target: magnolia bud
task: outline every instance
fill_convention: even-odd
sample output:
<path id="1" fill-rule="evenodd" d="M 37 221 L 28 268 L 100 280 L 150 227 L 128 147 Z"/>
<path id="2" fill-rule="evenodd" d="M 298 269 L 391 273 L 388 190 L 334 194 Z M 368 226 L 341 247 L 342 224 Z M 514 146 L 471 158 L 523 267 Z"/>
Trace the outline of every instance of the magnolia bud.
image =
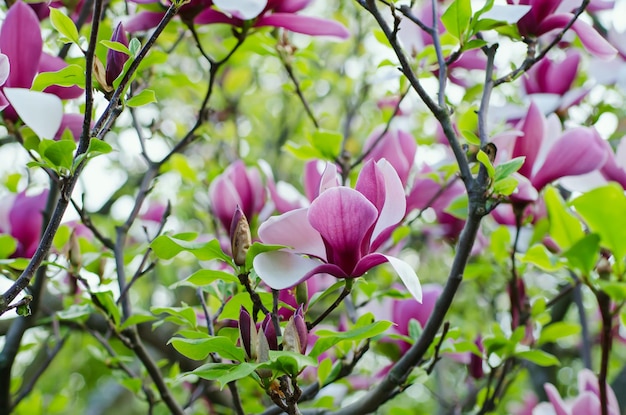
<path id="1" fill-rule="evenodd" d="M 117 77 L 121 74 L 124 66 L 129 57 L 126 53 L 121 52 L 111 49 L 109 49 L 107 53 L 107 59 L 105 73 L 106 86 L 112 89 L 113 83 Z M 118 42 L 126 46 L 130 45 L 124 30 L 122 23 L 119 23 L 113 33 L 110 41 Z"/>
<path id="2" fill-rule="evenodd" d="M 69 240 L 68 249 L 68 258 L 71 265 L 74 270 L 79 270 L 82 264 L 82 259 L 78 237 L 76 230 L 72 230 Z"/>
<path id="3" fill-rule="evenodd" d="M 234 261 L 236 265 L 241 266 L 245 264 L 246 255 L 251 243 L 251 237 L 249 225 L 246 217 L 238 205 L 233 216 L 230 232 L 232 255 Z"/>
<path id="4" fill-rule="evenodd" d="M 257 332 L 256 327 L 248 311 L 242 306 L 240 310 L 239 321 L 240 341 L 246 353 L 247 357 L 251 360 L 255 360 L 257 355 L 256 356 Z"/>
<path id="5" fill-rule="evenodd" d="M 290 319 L 285 328 L 283 335 L 283 350 L 297 352 L 303 355 L 306 351 L 308 336 L 308 332 L 304 318 L 302 305 Z"/>
<path id="6" fill-rule="evenodd" d="M 265 318 L 261 324 L 261 330 L 264 334 L 267 340 L 268 344 L 270 350 L 278 350 L 278 345 L 277 334 L 273 323 L 271 314 L 267 314 Z"/>

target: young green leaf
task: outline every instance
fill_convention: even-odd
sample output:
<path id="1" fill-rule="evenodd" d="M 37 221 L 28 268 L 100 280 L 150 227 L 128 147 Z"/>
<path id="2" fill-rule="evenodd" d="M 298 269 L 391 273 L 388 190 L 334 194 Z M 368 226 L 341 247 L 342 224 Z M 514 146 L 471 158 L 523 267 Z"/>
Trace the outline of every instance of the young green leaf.
<path id="1" fill-rule="evenodd" d="M 50 19 L 52 24 L 55 29 L 70 41 L 76 44 L 79 44 L 79 34 L 75 24 L 71 19 L 58 9 L 54 7 L 50 7 Z"/>

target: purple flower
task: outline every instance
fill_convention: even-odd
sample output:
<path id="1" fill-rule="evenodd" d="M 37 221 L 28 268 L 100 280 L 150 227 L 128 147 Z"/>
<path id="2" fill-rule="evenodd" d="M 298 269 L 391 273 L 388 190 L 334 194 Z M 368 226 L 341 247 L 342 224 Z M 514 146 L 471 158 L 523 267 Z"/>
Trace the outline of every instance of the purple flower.
<path id="1" fill-rule="evenodd" d="M 335 185 L 323 190 L 308 208 L 297 209 L 267 220 L 259 227 L 259 237 L 264 243 L 285 245 L 290 248 L 277 251 L 260 253 L 254 260 L 254 269 L 263 281 L 272 288 L 280 290 L 291 287 L 315 275 L 326 273 L 338 278 L 355 278 L 361 276 L 374 267 L 385 262 L 390 263 L 414 297 L 420 301 L 422 297 L 419 281 L 413 269 L 402 260 L 376 251 L 404 217 L 406 205 L 403 186 L 393 167 L 385 159 L 374 163 L 371 159 L 364 166 L 358 178 L 355 189 Z"/>
<path id="2" fill-rule="evenodd" d="M 539 37 L 555 30 L 562 30 L 573 18 L 571 2 L 560 0 L 507 0 L 508 4 L 531 5 L 530 11 L 521 18 L 517 24 L 519 32 L 522 36 L 529 37 Z M 599 57 L 609 58 L 615 55 L 616 51 L 614 47 L 608 42 L 591 26 L 582 20 L 578 18 L 571 28 L 578 36 L 586 50 Z"/>
<path id="3" fill-rule="evenodd" d="M 107 55 L 105 74 L 106 82 L 108 87 L 112 88 L 114 80 L 120 75 L 126 62 L 130 57 L 125 53 L 109 49 Z M 118 42 L 126 46 L 130 45 L 125 32 L 122 23 L 119 23 L 112 34 L 111 41 Z"/>
<path id="4" fill-rule="evenodd" d="M 27 196 L 24 191 L 10 198 L 5 198 L 3 204 L 5 208 L 0 214 L 0 232 L 10 234 L 17 242 L 17 246 L 16 250 L 11 256 L 16 257 L 30 258 L 34 253 L 39 243 L 43 219 L 43 213 L 48 195 L 48 191 L 46 190 L 35 196 Z"/>
<path id="5" fill-rule="evenodd" d="M 366 159 L 380 160 L 384 158 L 394 167 L 403 185 L 406 185 L 410 174 L 415 162 L 415 157 L 417 150 L 417 146 L 415 138 L 409 133 L 401 129 L 391 128 L 381 136 L 383 132 L 383 127 L 379 127 L 373 131 L 366 141 L 364 147 L 364 151 L 370 151 Z"/>
<path id="6" fill-rule="evenodd" d="M 209 188 L 209 194 L 212 210 L 224 227 L 225 230 L 230 231 L 232 219 L 238 205 L 243 212 L 245 216 L 251 220 L 254 216 L 260 212 L 264 205 L 265 201 L 265 192 L 259 171 L 255 168 L 247 168 L 242 160 L 237 160 L 224 170 L 224 172 L 213 180 Z"/>
<path id="7" fill-rule="evenodd" d="M 166 14 L 165 8 L 163 11 L 143 11 L 133 16 L 128 20 L 125 23 L 126 30 L 130 33 L 152 29 L 158 25 Z M 193 23 L 197 15 L 204 10 L 211 10 L 212 0 L 191 0 L 180 7 L 177 16 L 179 16 L 183 22 Z M 160 4 L 159 0 L 134 0 L 134 3 L 143 4 Z"/>
<path id="8" fill-rule="evenodd" d="M 612 150 L 609 143 L 605 142 L 607 149 L 608 156 L 606 162 L 599 171 L 605 179 L 609 181 L 614 181 L 620 184 L 624 188 L 626 189 L 626 139 L 623 137 L 618 145 L 615 154 Z"/>
<path id="9" fill-rule="evenodd" d="M 578 374 L 578 396 L 564 401 L 555 386 L 549 383 L 543 384 L 550 403 L 545 402 L 538 405 L 533 409 L 533 414 L 546 414 L 553 413 L 557 415 L 601 415 L 601 409 L 599 383 L 597 377 L 588 369 L 582 369 Z M 615 394 L 609 385 L 607 385 L 608 415 L 620 415 L 620 409 Z"/>
<path id="10" fill-rule="evenodd" d="M 316 17 L 300 15 L 297 13 L 306 7 L 312 0 L 250 0 L 244 1 L 218 0 L 213 2 L 219 9 L 207 8 L 197 16 L 194 23 L 201 24 L 224 23 L 239 27 L 243 26 L 248 21 L 253 20 L 253 27 L 263 27 L 267 26 L 281 28 L 295 32 L 313 36 L 332 36 L 344 39 L 349 37 L 349 32 L 344 26 L 337 22 Z"/>
<path id="11" fill-rule="evenodd" d="M 525 161 L 519 171 L 521 175 L 527 178 L 532 186 L 539 192 L 548 184 L 562 177 L 581 175 L 592 171 L 602 166 L 607 158 L 606 148 L 596 129 L 587 127 L 575 127 L 562 131 L 558 118 L 554 115 L 546 119 L 537 106 L 532 102 L 525 117 L 518 126 L 520 132 L 514 136 L 501 136 L 493 140 L 498 149 L 498 160 L 504 160 L 521 156 L 526 156 Z M 510 196 L 512 201 L 529 202 L 526 198 L 517 199 L 517 193 Z"/>
<path id="12" fill-rule="evenodd" d="M 409 324 L 411 320 L 415 320 L 420 323 L 421 327 L 423 328 L 431 315 L 437 300 L 443 291 L 443 287 L 438 284 L 427 284 L 422 287 L 422 304 L 418 303 L 411 299 L 396 300 L 392 300 L 392 320 L 396 325 L 395 329 L 397 333 L 405 336 L 409 336 Z M 410 348 L 410 344 L 404 341 L 398 342 L 401 353 L 405 353 Z"/>

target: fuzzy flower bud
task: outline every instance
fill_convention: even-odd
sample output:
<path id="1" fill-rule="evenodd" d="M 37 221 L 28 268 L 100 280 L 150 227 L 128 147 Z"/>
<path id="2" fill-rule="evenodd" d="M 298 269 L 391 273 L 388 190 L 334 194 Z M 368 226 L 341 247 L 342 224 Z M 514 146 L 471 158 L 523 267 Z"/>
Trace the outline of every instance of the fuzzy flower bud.
<path id="1" fill-rule="evenodd" d="M 107 58 L 105 72 L 105 79 L 108 87 L 112 88 L 114 80 L 120 75 L 126 62 L 130 57 L 125 53 L 109 49 L 107 53 Z M 112 34 L 111 41 L 120 43 L 126 46 L 130 45 L 123 26 L 122 23 L 119 23 Z"/>
<path id="2" fill-rule="evenodd" d="M 283 349 L 287 351 L 292 351 L 304 354 L 306 351 L 308 336 L 308 332 L 304 318 L 302 305 L 290 319 L 285 328 L 283 336 Z"/>
<path id="3" fill-rule="evenodd" d="M 251 235 L 249 225 L 246 217 L 242 210 L 237 206 L 232 219 L 230 232 L 232 256 L 236 265 L 241 266 L 245 264 L 246 256 L 248 250 L 251 244 Z"/>

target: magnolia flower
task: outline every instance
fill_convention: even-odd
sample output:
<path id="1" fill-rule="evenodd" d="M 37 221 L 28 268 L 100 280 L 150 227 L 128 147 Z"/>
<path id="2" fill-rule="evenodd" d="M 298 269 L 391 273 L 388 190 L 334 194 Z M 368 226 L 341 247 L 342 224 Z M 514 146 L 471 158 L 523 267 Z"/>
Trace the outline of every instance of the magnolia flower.
<path id="1" fill-rule="evenodd" d="M 374 162 L 370 160 L 364 165 L 354 189 L 325 180 L 319 195 L 308 207 L 294 210 L 268 220 L 259 226 L 259 236 L 263 243 L 286 245 L 287 249 L 262 253 L 256 256 L 253 263 L 255 271 L 266 284 L 277 290 L 289 288 L 318 274 L 326 273 L 338 278 L 355 278 L 361 276 L 374 267 L 385 262 L 389 262 L 407 287 L 410 293 L 420 302 L 422 297 L 419 281 L 413 269 L 402 260 L 376 251 L 404 217 L 406 205 L 402 183 L 390 163 L 385 160 Z M 329 163 L 328 171 L 335 171 Z"/>
<path id="2" fill-rule="evenodd" d="M 76 86 L 70 87 L 50 86 L 42 92 L 30 91 L 35 75 L 39 72 L 57 71 L 66 65 L 62 59 L 43 53 L 43 43 L 38 19 L 33 9 L 20 0 L 14 3 L 8 11 L 0 30 L 0 49 L 3 54 L 0 58 L 0 81 L 4 80 L 0 94 L 0 109 L 3 109 L 3 118 L 15 121 L 19 118 L 37 134 L 44 138 L 53 138 L 60 128 L 63 118 L 63 110 L 61 98 L 66 99 L 77 98 L 84 92 Z"/>
<path id="3" fill-rule="evenodd" d="M 555 386 L 549 383 L 544 384 L 544 388 L 550 402 L 545 402 L 540 404 L 535 407 L 532 413 L 534 415 L 547 415 L 551 414 L 560 415 L 600 415 L 601 413 L 599 382 L 595 375 L 588 369 L 582 369 L 578 374 L 578 396 L 564 401 Z M 608 415 L 620 415 L 620 409 L 615 394 L 609 385 L 607 385 Z"/>
<path id="4" fill-rule="evenodd" d="M 517 23 L 519 32 L 522 36 L 529 37 L 539 37 L 555 30 L 562 30 L 572 19 L 574 15 L 570 12 L 581 4 L 575 5 L 566 0 L 507 0 L 508 4 L 531 5 L 530 11 L 521 18 Z M 595 30 L 592 26 L 578 18 L 571 27 L 571 28 L 578 36 L 585 49 L 596 56 L 604 58 L 609 58 L 615 55 L 616 49 Z"/>
<path id="5" fill-rule="evenodd" d="M 166 10 L 164 9 L 161 11 L 145 10 L 140 12 L 133 16 L 125 22 L 126 30 L 130 33 L 152 29 L 158 25 L 166 14 Z M 209 10 L 213 2 L 210 0 L 191 0 L 185 3 L 179 8 L 177 15 L 184 22 L 192 24 L 197 15 L 204 10 Z M 133 0 L 134 3 L 141 4 L 155 4 L 160 5 L 160 0 Z"/>
<path id="6" fill-rule="evenodd" d="M 403 185 L 406 185 L 410 174 L 415 162 L 415 157 L 417 150 L 417 146 L 415 138 L 408 132 L 401 129 L 391 128 L 383 134 L 383 126 L 375 129 L 365 142 L 364 151 L 368 153 L 366 159 L 380 160 L 384 158 L 394 167 Z"/>
<path id="7" fill-rule="evenodd" d="M 544 106 L 548 107 L 548 113 L 557 110 L 561 111 L 579 103 L 588 92 L 587 88 L 573 88 L 573 84 L 576 78 L 578 72 L 581 56 L 576 50 L 570 50 L 565 58 L 559 61 L 549 58 L 545 58 L 541 60 L 529 70 L 526 73 L 523 78 L 523 84 L 526 93 L 533 102 L 542 102 Z"/>
<path id="8" fill-rule="evenodd" d="M 199 24 L 225 23 L 240 27 L 252 19 L 254 27 L 276 27 L 303 34 L 315 36 L 332 36 L 344 39 L 349 37 L 349 32 L 344 26 L 337 22 L 316 17 L 296 14 L 310 4 L 311 0 L 243 0 L 239 1 L 225 0 L 213 0 L 217 9 L 207 8 L 196 17 L 195 22 Z"/>
<path id="9" fill-rule="evenodd" d="M 265 192 L 259 171 L 255 167 L 247 168 L 242 160 L 237 160 L 226 168 L 223 173 L 215 178 L 212 182 L 209 188 L 209 194 L 212 210 L 222 224 L 225 230 L 230 231 L 233 215 L 239 205 L 244 215 L 251 220 L 254 216 L 260 212 L 264 205 L 265 201 Z"/>
<path id="10" fill-rule="evenodd" d="M 622 138 L 616 149 L 614 154 L 608 142 L 603 142 L 606 143 L 608 156 L 606 162 L 599 171 L 605 180 L 617 182 L 624 188 L 626 188 L 626 138 Z"/>
<path id="11" fill-rule="evenodd" d="M 125 53 L 109 49 L 107 53 L 107 58 L 105 72 L 106 86 L 112 89 L 115 80 L 121 73 L 126 62 L 130 57 Z M 126 46 L 130 45 L 122 24 L 123 23 L 119 23 L 112 34 L 111 41 L 118 42 Z"/>
<path id="12" fill-rule="evenodd" d="M 27 196 L 25 192 L 3 198 L 3 208 L 0 214 L 0 233 L 10 234 L 17 242 L 17 249 L 11 256 L 28 258 L 32 257 L 39 243 L 43 219 L 43 213 L 48 195 L 48 191 L 46 190 L 35 196 Z"/>

